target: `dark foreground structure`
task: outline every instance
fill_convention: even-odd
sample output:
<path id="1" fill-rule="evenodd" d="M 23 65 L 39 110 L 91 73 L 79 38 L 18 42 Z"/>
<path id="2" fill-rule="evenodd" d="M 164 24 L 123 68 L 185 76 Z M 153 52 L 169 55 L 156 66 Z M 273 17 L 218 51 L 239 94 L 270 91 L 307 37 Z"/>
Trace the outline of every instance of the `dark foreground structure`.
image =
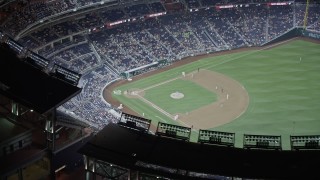
<path id="1" fill-rule="evenodd" d="M 56 77 L 48 73 L 46 60 L 38 56 L 30 56 L 30 52 L 8 37 L 0 34 L 0 57 L 0 127 L 0 179 L 23 179 L 27 177 L 31 179 L 42 179 L 50 175 L 50 179 L 55 179 L 56 170 L 62 165 L 67 163 L 65 159 L 58 164 L 59 152 L 71 145 L 67 143 L 68 138 L 62 137 L 66 131 L 74 133 L 74 129 L 61 126 L 57 120 L 56 109 L 71 98 L 81 92 L 81 88 L 69 83 L 60 77 Z"/>
<path id="2" fill-rule="evenodd" d="M 59 79 L 49 75 L 35 67 L 27 63 L 27 58 L 18 58 L 16 54 L 7 44 L 3 43 L 0 48 L 1 59 L 0 64 L 0 92 L 7 97 L 15 101 L 28 107 L 32 107 L 33 109 L 41 114 L 45 113 L 57 107 L 65 102 L 77 94 L 81 92 L 81 89 L 75 86 L 69 84 Z"/>
<path id="3" fill-rule="evenodd" d="M 124 127 L 117 124 L 110 124 L 97 134 L 85 145 L 78 151 L 85 156 L 85 166 L 87 174 L 87 179 L 96 179 L 97 176 L 112 178 L 117 178 L 121 176 L 134 178 L 138 176 L 142 173 L 149 173 L 159 177 L 166 177 L 176 179 L 216 179 L 221 176 L 266 179 L 318 179 L 320 176 L 317 170 L 320 159 L 320 150 L 307 150 L 289 151 L 258 149 L 246 149 L 221 146 L 189 142 L 177 139 L 150 134 Z"/>

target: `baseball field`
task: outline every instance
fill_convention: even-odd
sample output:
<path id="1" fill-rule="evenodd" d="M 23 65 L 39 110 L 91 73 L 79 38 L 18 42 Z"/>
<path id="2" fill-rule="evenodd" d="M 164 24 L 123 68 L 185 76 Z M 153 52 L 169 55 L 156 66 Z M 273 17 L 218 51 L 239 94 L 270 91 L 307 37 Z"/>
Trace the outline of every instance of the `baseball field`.
<path id="1" fill-rule="evenodd" d="M 159 121 L 193 128 L 191 141 L 198 141 L 197 129 L 207 129 L 217 131 L 231 132 L 236 134 L 235 147 L 242 147 L 243 134 L 272 135 L 281 135 L 283 149 L 290 149 L 289 135 L 320 135 L 320 44 L 299 39 L 294 40 L 265 48 L 256 48 L 216 54 L 199 57 L 194 57 L 193 62 L 178 65 L 135 78 L 131 81 L 124 81 L 109 87 L 104 93 L 105 98 L 115 106 L 123 105 L 123 110 L 151 120 L 154 128 Z"/>

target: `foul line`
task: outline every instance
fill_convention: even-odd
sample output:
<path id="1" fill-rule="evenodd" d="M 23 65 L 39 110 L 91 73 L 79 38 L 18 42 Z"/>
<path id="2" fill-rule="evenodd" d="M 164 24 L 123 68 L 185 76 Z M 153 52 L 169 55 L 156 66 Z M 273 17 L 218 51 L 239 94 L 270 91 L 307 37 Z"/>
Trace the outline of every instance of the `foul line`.
<path id="1" fill-rule="evenodd" d="M 185 125 L 188 126 L 189 126 L 188 124 L 184 123 L 185 122 L 178 120 L 180 119 L 175 120 L 173 115 L 172 115 L 159 107 L 153 103 L 143 97 L 138 94 L 136 94 L 141 100 L 150 105 L 157 110 L 163 114 L 167 116 L 173 120 L 176 121 L 180 122 L 180 123 Z M 157 116 L 157 117 L 161 118 L 158 116 Z M 166 122 L 165 119 L 164 121 Z"/>
<path id="2" fill-rule="evenodd" d="M 164 119 L 158 116 L 154 116 L 165 122 L 166 123 L 168 122 Z"/>
<path id="3" fill-rule="evenodd" d="M 178 76 L 180 77 L 173 78 L 166 81 L 160 82 L 162 83 L 155 84 L 151 86 L 145 88 L 136 92 L 138 93 L 136 94 L 141 100 L 150 105 L 155 109 L 167 116 L 173 120 L 175 120 L 173 115 L 172 115 L 159 107 L 153 103 L 138 94 L 141 92 L 154 88 L 162 85 L 176 80 L 181 78 L 183 76 Z M 285 43 L 297 38 L 292 38 L 294 39 L 291 39 L 274 44 L 268 46 L 258 50 L 254 51 L 250 53 L 238 56 L 234 58 L 229 59 L 218 64 L 204 68 L 201 69 L 207 69 L 230 62 L 243 57 L 259 52 Z M 176 120 L 183 124 L 189 126 L 189 125 L 179 120 Z"/>
<path id="4" fill-rule="evenodd" d="M 171 82 L 180 78 L 182 77 L 175 77 L 177 78 L 170 79 L 166 81 L 164 81 L 160 83 L 147 87 L 141 90 L 137 91 L 138 93 L 141 92 L 154 88 L 167 83 Z"/>
<path id="5" fill-rule="evenodd" d="M 174 119 L 173 115 L 172 115 L 159 107 L 153 103 L 143 97 L 138 94 L 137 95 L 138 97 L 146 103 L 150 105 L 157 110 L 164 114 L 172 119 Z"/>

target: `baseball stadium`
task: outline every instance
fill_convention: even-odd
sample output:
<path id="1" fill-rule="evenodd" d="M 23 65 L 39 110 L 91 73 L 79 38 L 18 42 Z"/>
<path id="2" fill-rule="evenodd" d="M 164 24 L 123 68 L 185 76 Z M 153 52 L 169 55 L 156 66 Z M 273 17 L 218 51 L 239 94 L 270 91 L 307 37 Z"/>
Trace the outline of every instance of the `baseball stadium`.
<path id="1" fill-rule="evenodd" d="M 53 79 L 63 82 L 65 86 L 34 85 L 47 93 L 43 100 L 38 93 L 39 105 L 27 98 L 12 94 L 8 76 L 4 72 L 0 81 L 1 104 L 0 115 L 11 123 L 29 127 L 24 121 L 33 123 L 31 133 L 38 127 L 45 140 L 42 155 L 21 165 L 0 166 L 0 179 L 63 179 L 62 174 L 77 169 L 81 170 L 79 179 L 139 179 L 143 180 L 164 179 L 314 179 L 320 178 L 316 171 L 320 157 L 320 3 L 316 0 L 128 0 L 34 0 L 28 1 L 2 0 L 0 4 L 0 37 L 1 47 L 13 53 L 18 59 Z M 26 147 L 19 142 L 17 148 L 0 137 L 0 148 L 4 150 L 0 157 L 0 161 L 7 162 Z M 57 102 L 47 108 L 44 104 L 50 102 L 52 96 Z M 65 99 L 61 100 L 54 93 L 64 93 Z M 27 87 L 22 87 L 31 97 Z M 1 125 L 4 133 L 7 125 Z M 26 148 L 34 145 L 34 139 Z M 43 173 L 36 176 L 35 171 Z"/>

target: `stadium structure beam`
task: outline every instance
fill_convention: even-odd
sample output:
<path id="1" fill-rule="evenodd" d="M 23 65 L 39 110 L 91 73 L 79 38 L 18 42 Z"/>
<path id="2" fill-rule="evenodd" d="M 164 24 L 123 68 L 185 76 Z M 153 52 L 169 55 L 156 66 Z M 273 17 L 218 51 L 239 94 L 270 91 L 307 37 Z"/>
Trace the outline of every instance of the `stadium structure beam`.
<path id="1" fill-rule="evenodd" d="M 50 179 L 54 180 L 55 178 L 55 171 L 53 163 L 54 162 L 53 160 L 55 148 L 55 142 L 56 132 L 55 128 L 56 120 L 56 109 L 51 110 L 48 114 L 47 114 L 45 126 L 46 139 L 46 143 L 47 145 L 50 162 Z"/>

